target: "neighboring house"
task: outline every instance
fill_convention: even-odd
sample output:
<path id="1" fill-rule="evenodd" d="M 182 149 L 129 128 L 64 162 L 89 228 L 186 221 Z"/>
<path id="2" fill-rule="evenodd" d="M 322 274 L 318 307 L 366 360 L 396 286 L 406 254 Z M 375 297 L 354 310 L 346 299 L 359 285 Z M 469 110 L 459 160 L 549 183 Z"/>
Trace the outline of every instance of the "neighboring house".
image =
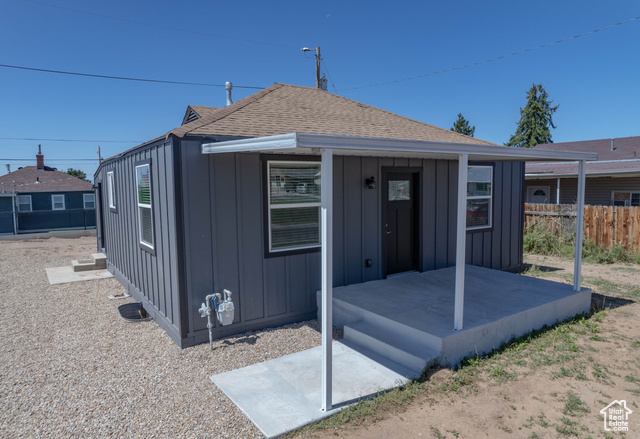
<path id="1" fill-rule="evenodd" d="M 640 135 L 635 137 L 543 144 L 537 145 L 535 149 L 591 152 L 598 153 L 598 161 L 587 163 L 586 173 L 585 204 L 593 205 L 640 206 Z M 577 179 L 578 167 L 577 163 L 526 163 L 526 202 L 535 203 L 575 204 L 577 195 Z"/>
<path id="2" fill-rule="evenodd" d="M 44 158 L 39 146 L 39 150 L 36 156 L 36 166 L 23 167 L 0 177 L 0 234 L 11 234 L 95 227 L 95 195 L 92 183 L 75 177 L 45 165 Z"/>
<path id="3" fill-rule="evenodd" d="M 313 88 L 277 84 L 223 108 L 189 107 L 183 125 L 162 136 L 103 161 L 95 174 L 98 198 L 98 246 L 107 256 L 108 268 L 182 348 L 209 340 L 206 322 L 197 311 L 207 294 L 232 290 L 236 309 L 234 325 L 213 328 L 215 338 L 316 317 L 316 292 L 321 288 L 320 215 L 323 172 L 332 172 L 333 222 L 333 287 L 382 279 L 400 273 L 434 270 L 455 265 L 459 232 L 466 236 L 464 251 L 467 263 L 499 270 L 516 270 L 522 263 L 524 160 L 584 158 L 584 155 L 507 148 L 417 121 Z M 457 227 L 458 184 L 462 167 L 467 173 L 466 226 Z"/>

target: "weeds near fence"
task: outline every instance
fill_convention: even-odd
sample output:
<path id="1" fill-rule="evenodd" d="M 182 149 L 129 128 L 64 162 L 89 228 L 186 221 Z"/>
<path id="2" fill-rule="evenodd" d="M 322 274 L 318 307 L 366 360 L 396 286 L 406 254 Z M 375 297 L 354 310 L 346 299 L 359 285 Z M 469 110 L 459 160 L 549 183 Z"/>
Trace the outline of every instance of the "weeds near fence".
<path id="1" fill-rule="evenodd" d="M 523 240 L 524 251 L 528 253 L 573 258 L 575 250 L 575 234 L 561 232 L 559 234 L 549 231 L 550 228 L 546 222 L 541 221 L 525 229 Z M 602 246 L 597 246 L 593 240 L 584 240 L 583 244 L 582 253 L 583 261 L 591 263 L 609 264 L 621 262 L 622 263 L 633 263 L 640 264 L 640 253 L 636 253 L 626 250 L 623 246 L 616 244 L 610 248 L 606 248 Z"/>

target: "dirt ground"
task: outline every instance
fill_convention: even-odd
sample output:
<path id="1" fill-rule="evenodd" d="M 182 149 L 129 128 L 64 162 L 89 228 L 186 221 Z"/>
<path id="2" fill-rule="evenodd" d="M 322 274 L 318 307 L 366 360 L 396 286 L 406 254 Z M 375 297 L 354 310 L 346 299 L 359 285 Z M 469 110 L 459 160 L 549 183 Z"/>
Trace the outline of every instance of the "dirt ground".
<path id="1" fill-rule="evenodd" d="M 594 288 L 593 304 L 608 308 L 588 319 L 566 324 L 545 333 L 535 340 L 454 372 L 448 369 L 438 370 L 423 384 L 424 388 L 412 402 L 394 413 L 376 413 L 375 420 L 366 418 L 355 423 L 349 421 L 340 428 L 302 434 L 309 437 L 388 438 L 546 438 L 550 437 L 609 438 L 640 438 L 640 303 L 640 266 L 623 264 L 605 265 L 583 264 L 583 285 Z M 535 265 L 528 274 L 557 281 L 572 282 L 573 262 L 556 258 L 527 255 L 524 261 Z M 614 400 L 625 400 L 632 412 L 628 418 L 630 430 L 626 433 L 605 431 L 603 415 L 599 412 Z"/>

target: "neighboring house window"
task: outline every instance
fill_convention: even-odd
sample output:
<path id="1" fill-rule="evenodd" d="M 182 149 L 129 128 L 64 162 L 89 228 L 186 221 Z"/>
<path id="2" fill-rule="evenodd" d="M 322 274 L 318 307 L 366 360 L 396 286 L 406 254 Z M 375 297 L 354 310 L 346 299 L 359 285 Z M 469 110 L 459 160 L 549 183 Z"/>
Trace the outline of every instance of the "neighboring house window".
<path id="1" fill-rule="evenodd" d="M 83 194 L 83 201 L 84 209 L 95 209 L 95 194 Z"/>
<path id="2" fill-rule="evenodd" d="M 268 246 L 269 252 L 277 252 L 316 248 L 320 246 L 320 207 L 321 203 L 320 194 L 320 163 L 309 161 L 267 161 L 267 168 L 268 181 L 267 188 L 267 202 Z"/>
<path id="3" fill-rule="evenodd" d="M 18 195 L 16 201 L 17 207 L 19 212 L 28 212 L 32 211 L 31 195 Z"/>
<path id="4" fill-rule="evenodd" d="M 467 193 L 467 213 L 466 220 L 467 230 L 492 227 L 492 188 L 493 166 L 468 166 Z"/>
<path id="5" fill-rule="evenodd" d="M 640 206 L 640 192 L 613 192 L 612 201 L 613 206 Z"/>
<path id="6" fill-rule="evenodd" d="M 111 209 L 115 209 L 116 207 L 115 189 L 114 180 L 114 172 L 112 171 L 107 173 L 107 193 L 109 208 Z"/>
<path id="7" fill-rule="evenodd" d="M 52 205 L 52 210 L 65 210 L 65 198 L 64 194 L 53 194 L 55 195 L 51 195 Z"/>
<path id="8" fill-rule="evenodd" d="M 527 189 L 527 203 L 550 203 L 550 186 L 529 186 Z"/>
<path id="9" fill-rule="evenodd" d="M 139 243 L 153 250 L 154 247 L 153 221 L 152 210 L 152 199 L 151 190 L 150 169 L 149 162 L 141 165 L 136 166 L 137 196 L 138 213 L 139 235 Z"/>

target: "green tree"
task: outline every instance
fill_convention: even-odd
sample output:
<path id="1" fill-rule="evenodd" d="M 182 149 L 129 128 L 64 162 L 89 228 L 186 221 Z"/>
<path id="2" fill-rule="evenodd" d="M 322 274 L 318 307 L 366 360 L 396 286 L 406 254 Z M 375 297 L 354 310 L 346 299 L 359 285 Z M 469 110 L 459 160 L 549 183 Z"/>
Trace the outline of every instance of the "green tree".
<path id="1" fill-rule="evenodd" d="M 553 143 L 550 128 L 556 128 L 552 120 L 552 116 L 558 108 L 558 106 L 551 106 L 553 101 L 549 100 L 547 93 L 541 84 L 533 84 L 531 88 L 527 93 L 527 102 L 525 108 L 520 110 L 520 117 L 515 134 L 513 134 L 505 145 L 507 146 L 531 148 L 538 144 Z"/>
<path id="2" fill-rule="evenodd" d="M 458 118 L 454 123 L 450 130 L 472 137 L 474 137 L 475 130 L 475 126 L 470 126 L 469 121 L 464 118 L 460 112 Z"/>
<path id="3" fill-rule="evenodd" d="M 70 168 L 65 172 L 68 174 L 74 177 L 84 180 L 86 180 L 86 173 L 80 170 L 72 169 L 74 168 Z"/>

